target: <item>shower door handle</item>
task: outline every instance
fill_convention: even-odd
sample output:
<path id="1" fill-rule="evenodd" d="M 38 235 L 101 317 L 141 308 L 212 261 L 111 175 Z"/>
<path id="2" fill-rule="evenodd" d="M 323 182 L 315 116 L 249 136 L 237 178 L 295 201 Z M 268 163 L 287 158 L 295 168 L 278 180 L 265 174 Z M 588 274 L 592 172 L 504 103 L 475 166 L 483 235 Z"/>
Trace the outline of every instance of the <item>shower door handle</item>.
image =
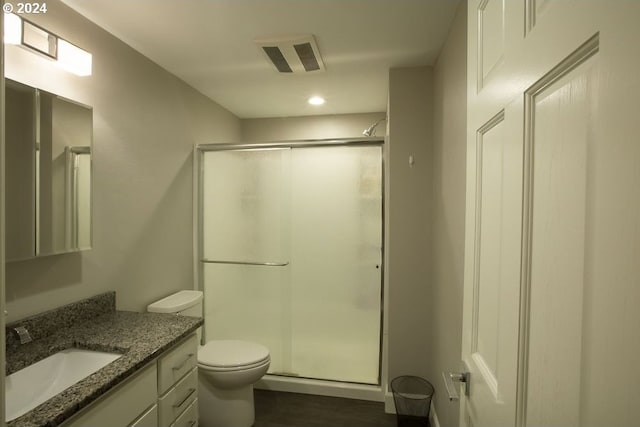
<path id="1" fill-rule="evenodd" d="M 219 260 L 201 259 L 202 264 L 203 263 L 222 264 L 243 265 L 265 266 L 274 267 L 281 267 L 289 265 L 289 262 L 261 262 L 245 261 L 223 260 Z"/>

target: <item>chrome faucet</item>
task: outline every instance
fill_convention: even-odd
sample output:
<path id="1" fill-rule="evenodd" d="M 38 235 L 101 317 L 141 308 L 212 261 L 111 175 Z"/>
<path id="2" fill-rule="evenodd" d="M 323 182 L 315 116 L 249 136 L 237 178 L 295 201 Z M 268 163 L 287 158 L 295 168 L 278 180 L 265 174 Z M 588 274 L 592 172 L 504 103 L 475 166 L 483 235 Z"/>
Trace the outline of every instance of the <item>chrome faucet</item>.
<path id="1" fill-rule="evenodd" d="M 29 333 L 25 326 L 21 326 L 13 328 L 13 330 L 17 335 L 20 341 L 20 344 L 24 344 L 28 343 L 32 341 L 32 338 Z"/>

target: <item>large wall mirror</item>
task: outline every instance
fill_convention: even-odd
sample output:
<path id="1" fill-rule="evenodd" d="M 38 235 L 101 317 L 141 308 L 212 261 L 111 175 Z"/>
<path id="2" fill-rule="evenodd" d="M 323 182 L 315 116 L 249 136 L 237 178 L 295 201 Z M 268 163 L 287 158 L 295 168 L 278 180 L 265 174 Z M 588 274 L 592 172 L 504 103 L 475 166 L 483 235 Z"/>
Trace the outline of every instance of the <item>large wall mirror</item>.
<path id="1" fill-rule="evenodd" d="M 93 115 L 90 107 L 39 89 L 6 79 L 5 83 L 6 109 L 6 260 L 13 261 L 90 249 L 92 240 L 91 212 Z"/>

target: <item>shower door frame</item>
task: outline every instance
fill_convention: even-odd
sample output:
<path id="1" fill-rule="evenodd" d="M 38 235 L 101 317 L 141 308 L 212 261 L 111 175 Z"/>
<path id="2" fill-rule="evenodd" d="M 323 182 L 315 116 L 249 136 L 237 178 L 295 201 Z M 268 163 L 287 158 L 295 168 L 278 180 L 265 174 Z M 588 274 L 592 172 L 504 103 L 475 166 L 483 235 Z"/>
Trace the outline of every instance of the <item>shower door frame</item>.
<path id="1" fill-rule="evenodd" d="M 381 148 L 381 254 L 380 277 L 380 332 L 378 376 L 376 385 L 344 381 L 291 377 L 274 374 L 269 375 L 280 379 L 284 382 L 301 380 L 302 388 L 284 386 L 277 383 L 273 386 L 265 387 L 276 390 L 356 398 L 366 400 L 385 401 L 385 391 L 383 386 L 387 381 L 386 356 L 387 337 L 386 310 L 386 250 L 385 246 L 386 234 L 386 162 L 385 137 L 360 137 L 358 138 L 344 138 L 297 140 L 254 143 L 199 144 L 194 146 L 193 181 L 193 226 L 194 276 L 195 288 L 204 292 L 204 265 L 206 261 L 202 256 L 204 251 L 203 222 L 204 207 L 202 202 L 204 194 L 202 183 L 204 172 L 204 153 L 212 151 L 232 151 L 274 149 L 293 149 L 331 147 L 358 147 L 375 146 Z M 204 330 L 201 337 L 204 342 Z"/>

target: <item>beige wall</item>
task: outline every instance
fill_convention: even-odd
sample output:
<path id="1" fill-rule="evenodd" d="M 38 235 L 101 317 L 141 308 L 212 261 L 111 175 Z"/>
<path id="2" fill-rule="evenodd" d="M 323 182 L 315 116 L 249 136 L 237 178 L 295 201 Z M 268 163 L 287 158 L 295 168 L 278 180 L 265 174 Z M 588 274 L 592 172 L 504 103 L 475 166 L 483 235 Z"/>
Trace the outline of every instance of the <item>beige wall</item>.
<path id="1" fill-rule="evenodd" d="M 374 113 L 307 116 L 297 117 L 254 119 L 242 119 L 242 140 L 247 143 L 260 142 L 319 139 L 363 137 L 362 132 L 378 120 L 385 117 L 386 112 Z M 381 122 L 376 129 L 376 136 L 384 137 L 385 132 L 385 123 Z"/>
<path id="2" fill-rule="evenodd" d="M 436 388 L 435 401 L 436 412 L 442 427 L 459 426 L 459 406 L 449 402 L 441 378 L 441 371 L 458 371 L 461 353 L 462 309 L 463 293 L 466 154 L 466 2 L 459 7 L 444 48 L 434 69 L 434 147 L 433 158 L 434 164 L 433 235 L 432 242 L 433 268 L 431 277 L 430 308 L 428 323 L 432 329 L 430 333 L 430 362 L 426 372 Z"/>
<path id="3" fill-rule="evenodd" d="M 386 247 L 389 255 L 386 269 L 388 288 L 388 349 L 389 379 L 405 374 L 427 377 L 431 356 L 429 314 L 431 307 L 429 292 L 431 269 L 430 243 L 431 234 L 432 166 L 432 69 L 428 67 L 391 69 L 390 73 L 389 90 L 389 141 L 387 153 L 387 189 L 388 193 L 387 214 L 388 221 Z M 409 165 L 409 156 L 414 156 L 414 166 Z"/>
<path id="4" fill-rule="evenodd" d="M 429 380 L 436 389 L 434 404 L 441 427 L 458 426 L 458 405 L 449 403 L 441 378 L 441 372 L 458 370 L 461 351 L 462 298 L 463 286 L 466 140 L 466 6 L 463 2 L 459 9 L 445 46 L 435 67 L 392 69 L 390 73 L 388 167 L 387 247 L 388 313 L 388 342 L 389 380 L 404 374 L 419 375 Z M 410 154 L 415 158 L 414 167 L 407 164 Z"/>
<path id="5" fill-rule="evenodd" d="M 148 303 L 171 292 L 193 286 L 192 255 L 192 146 L 198 143 L 235 142 L 240 141 L 240 120 L 123 43 L 55 0 L 49 0 L 47 14 L 29 16 L 35 23 L 91 52 L 93 56 L 93 76 L 77 77 L 56 68 L 53 63 L 20 48 L 8 46 L 6 50 L 6 77 L 94 106 L 94 183 L 93 250 L 7 264 L 6 296 L 9 319 L 15 319 L 109 290 L 117 291 L 117 308 L 128 310 L 143 310 Z"/>

